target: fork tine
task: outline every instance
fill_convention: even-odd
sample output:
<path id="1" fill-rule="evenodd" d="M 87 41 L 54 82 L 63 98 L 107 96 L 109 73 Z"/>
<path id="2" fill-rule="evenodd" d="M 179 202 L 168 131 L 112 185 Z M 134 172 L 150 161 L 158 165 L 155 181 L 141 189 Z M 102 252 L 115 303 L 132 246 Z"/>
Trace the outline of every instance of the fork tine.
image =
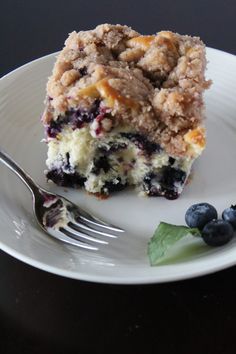
<path id="1" fill-rule="evenodd" d="M 62 227 L 61 226 L 60 231 L 63 235 L 63 238 L 65 235 L 66 239 L 73 241 L 72 242 L 77 242 L 79 247 L 80 247 L 91 250 L 98 250 L 98 247 L 91 245 L 87 243 L 82 240 L 81 240 L 74 234 L 68 230 L 64 227 Z M 71 243 L 73 244 L 75 243 Z"/>
<path id="2" fill-rule="evenodd" d="M 64 232 L 63 228 L 60 228 L 60 231 L 56 231 L 52 229 L 50 231 L 50 235 L 59 240 L 68 244 L 79 247 L 85 249 L 89 250 L 93 250 L 97 251 L 98 249 L 97 247 L 84 243 L 86 242 L 80 241 L 78 240 L 69 236 Z"/>
<path id="3" fill-rule="evenodd" d="M 126 231 L 114 225 L 107 223 L 106 223 L 98 218 L 82 209 L 78 206 L 74 204 L 73 203 L 73 207 L 68 207 L 67 205 L 68 210 L 74 213 L 74 216 L 75 214 L 77 218 L 81 218 L 83 220 L 101 228 L 103 228 L 114 231 L 120 232 L 124 232 Z M 71 202 L 68 203 L 71 204 Z"/>
<path id="4" fill-rule="evenodd" d="M 74 229 L 80 231 L 80 232 L 84 232 L 84 229 L 85 230 L 94 234 L 95 234 L 108 237 L 113 238 L 117 238 L 117 235 L 116 235 L 98 230 L 94 228 L 92 228 L 83 223 L 81 223 L 77 220 L 74 219 L 69 222 Z M 82 228 L 83 230 L 81 230 Z"/>
<path id="5" fill-rule="evenodd" d="M 90 222 L 89 223 L 101 228 L 105 228 L 105 229 L 114 231 L 119 232 L 124 232 L 126 231 L 122 229 L 115 226 L 111 224 L 104 223 L 104 222 L 96 218 L 92 217 L 91 219 L 86 217 L 82 215 L 78 215 L 80 216 L 78 217 L 86 222 Z"/>
<path id="6" fill-rule="evenodd" d="M 81 231 L 79 227 L 75 224 L 71 222 L 70 221 L 67 225 L 68 228 L 63 228 L 68 232 L 73 234 L 73 237 L 78 238 L 84 238 L 84 239 L 89 241 L 98 243 L 103 244 L 108 244 L 108 242 L 103 240 L 98 239 L 95 237 L 89 235 L 89 234 L 82 232 Z"/>

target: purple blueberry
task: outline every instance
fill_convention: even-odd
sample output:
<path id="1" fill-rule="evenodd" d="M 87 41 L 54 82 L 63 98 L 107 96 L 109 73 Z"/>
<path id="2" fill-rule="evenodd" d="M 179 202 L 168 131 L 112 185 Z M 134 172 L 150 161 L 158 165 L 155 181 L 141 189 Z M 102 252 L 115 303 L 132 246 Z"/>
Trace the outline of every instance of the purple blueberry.
<path id="1" fill-rule="evenodd" d="M 110 165 L 107 157 L 105 156 L 100 156 L 99 158 L 95 159 L 93 163 L 94 165 L 91 172 L 95 174 L 95 175 L 99 175 L 99 174 L 102 169 L 104 173 L 106 173 L 110 170 L 111 166 Z"/>
<path id="2" fill-rule="evenodd" d="M 127 144 L 126 143 L 114 142 L 109 142 L 108 144 L 104 145 L 100 145 L 98 148 L 98 152 L 108 155 L 112 153 L 114 153 L 123 149 L 127 148 Z"/>
<path id="3" fill-rule="evenodd" d="M 104 194 L 108 194 L 114 192 L 120 191 L 126 188 L 127 185 L 123 183 L 122 182 L 119 176 L 117 179 L 116 177 L 116 181 L 109 181 L 105 182 L 104 187 L 103 185 L 102 191 Z"/>
<path id="4" fill-rule="evenodd" d="M 232 206 L 228 208 L 223 211 L 222 216 L 223 220 L 227 221 L 228 222 L 232 225 L 235 230 L 236 230 L 236 205 L 230 205 Z"/>
<path id="5" fill-rule="evenodd" d="M 175 159 L 173 157 L 169 157 L 169 163 L 171 166 L 175 163 Z"/>
<path id="6" fill-rule="evenodd" d="M 181 185 L 185 182 L 186 176 L 186 172 L 180 169 L 169 166 L 166 166 L 162 168 L 161 173 L 162 173 L 161 176 L 160 183 L 162 187 L 164 190 L 177 192 L 177 187 L 175 186 Z"/>
<path id="7" fill-rule="evenodd" d="M 144 177 L 143 182 L 143 187 L 149 196 L 163 196 L 167 199 L 172 200 L 177 199 L 179 195 L 178 187 L 183 184 L 186 178 L 186 173 L 180 169 L 174 168 L 170 166 L 162 167 L 158 172 L 154 173 L 154 172 L 149 173 Z"/>
<path id="8" fill-rule="evenodd" d="M 89 123 L 93 121 L 100 113 L 100 102 L 99 100 L 95 100 L 93 104 L 89 110 L 79 108 L 76 110 L 69 111 L 67 114 L 69 119 L 69 124 L 71 124 L 73 129 L 80 128 L 85 124 L 83 123 Z"/>
<path id="9" fill-rule="evenodd" d="M 65 125 L 69 125 L 73 128 L 71 129 L 82 128 L 84 125 L 84 123 L 89 123 L 93 121 L 97 116 L 101 114 L 100 109 L 100 100 L 96 99 L 93 103 L 89 110 L 79 108 L 67 111 L 64 115 L 59 115 L 56 121 L 51 121 L 49 126 L 46 127 L 46 131 L 48 136 L 51 138 L 55 138 L 61 131 Z"/>
<path id="10" fill-rule="evenodd" d="M 201 230 L 202 230 L 205 225 L 209 222 L 214 219 L 217 219 L 217 212 L 215 208 L 211 205 L 207 203 L 198 203 L 200 204 L 195 204 L 189 207 L 185 215 L 185 220 L 187 225 L 192 228 L 197 228 Z"/>
<path id="11" fill-rule="evenodd" d="M 46 127 L 46 132 L 48 137 L 53 138 L 55 138 L 61 131 L 61 126 L 60 124 L 55 122 L 56 121 L 52 121 L 49 126 Z"/>
<path id="12" fill-rule="evenodd" d="M 79 186 L 84 186 L 84 184 L 86 180 L 86 178 L 82 176 L 78 173 L 77 172 L 69 173 L 65 173 L 63 170 L 59 169 L 53 169 L 55 170 L 48 171 L 46 176 L 48 180 L 51 180 L 56 184 L 60 186 L 71 187 L 75 188 Z"/>
<path id="13" fill-rule="evenodd" d="M 218 247 L 216 246 L 221 246 L 229 242 L 233 237 L 234 232 L 233 228 L 231 224 L 224 220 L 212 220 L 205 225 L 202 231 L 202 237 L 205 243 L 209 245 L 209 246 L 213 246 Z"/>
<path id="14" fill-rule="evenodd" d="M 135 144 L 139 149 L 144 151 L 145 152 L 149 155 L 150 155 L 155 152 L 160 152 L 161 150 L 161 149 L 160 145 L 150 141 L 145 137 L 141 134 L 137 133 L 128 133 L 125 132 L 121 133 L 121 136 L 126 138 Z"/>

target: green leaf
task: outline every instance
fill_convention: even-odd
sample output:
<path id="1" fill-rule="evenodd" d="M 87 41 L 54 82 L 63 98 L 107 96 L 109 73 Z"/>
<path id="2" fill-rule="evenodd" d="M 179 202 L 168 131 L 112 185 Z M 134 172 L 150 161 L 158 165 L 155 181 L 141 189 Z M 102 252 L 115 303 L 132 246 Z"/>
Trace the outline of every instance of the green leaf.
<path id="1" fill-rule="evenodd" d="M 201 235 L 197 228 L 190 228 L 186 226 L 169 224 L 161 221 L 153 236 L 148 244 L 148 254 L 151 266 L 157 265 L 163 258 L 166 254 L 169 249 L 178 241 L 184 237 L 188 235 L 199 236 Z"/>

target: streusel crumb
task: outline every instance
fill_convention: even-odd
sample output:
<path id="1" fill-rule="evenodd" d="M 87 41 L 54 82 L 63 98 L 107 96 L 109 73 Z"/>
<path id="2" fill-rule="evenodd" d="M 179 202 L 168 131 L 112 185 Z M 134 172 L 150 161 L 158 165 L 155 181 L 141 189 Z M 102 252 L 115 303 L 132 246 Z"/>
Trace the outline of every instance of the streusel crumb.
<path id="1" fill-rule="evenodd" d="M 126 26 L 103 24 L 90 31 L 72 32 L 65 43 L 65 47 L 58 56 L 52 75 L 49 79 L 47 86 L 47 102 L 43 118 L 45 125 L 57 120 L 69 110 L 80 107 L 89 108 L 97 98 L 111 111 L 113 122 L 104 122 L 109 130 L 111 126 L 129 123 L 137 132 L 144 133 L 154 142 L 160 144 L 165 151 L 172 156 L 186 156 L 189 152 L 189 142 L 184 136 L 201 125 L 203 118 L 203 111 L 204 107 L 202 94 L 210 85 L 210 81 L 205 80 L 204 72 L 206 67 L 205 46 L 199 38 L 181 35 L 167 31 L 160 32 L 155 35 L 143 36 Z"/>

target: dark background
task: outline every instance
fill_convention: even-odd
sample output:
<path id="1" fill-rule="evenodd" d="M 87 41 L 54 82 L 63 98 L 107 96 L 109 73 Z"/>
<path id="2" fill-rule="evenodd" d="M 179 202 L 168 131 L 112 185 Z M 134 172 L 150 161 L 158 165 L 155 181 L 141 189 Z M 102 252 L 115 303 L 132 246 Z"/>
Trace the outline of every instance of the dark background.
<path id="1" fill-rule="evenodd" d="M 95 354 L 118 353 L 131 354 L 148 353 L 229 354 L 236 352 L 234 341 L 236 329 L 236 267 L 215 274 L 196 279 L 166 284 L 139 286 L 126 286 L 102 285 L 71 280 L 40 271 L 12 258 L 0 251 L 0 354 L 14 353 L 45 354 L 69 353 Z M 74 30 L 89 29 L 100 23 L 105 22 L 127 24 L 144 33 L 151 33 L 165 29 L 200 36 L 210 46 L 236 54 L 236 0 L 160 1 L 145 0 L 141 1 L 118 0 L 78 1 L 46 1 L 0 0 L 0 76 L 31 60 L 60 49 L 68 33 Z"/>

